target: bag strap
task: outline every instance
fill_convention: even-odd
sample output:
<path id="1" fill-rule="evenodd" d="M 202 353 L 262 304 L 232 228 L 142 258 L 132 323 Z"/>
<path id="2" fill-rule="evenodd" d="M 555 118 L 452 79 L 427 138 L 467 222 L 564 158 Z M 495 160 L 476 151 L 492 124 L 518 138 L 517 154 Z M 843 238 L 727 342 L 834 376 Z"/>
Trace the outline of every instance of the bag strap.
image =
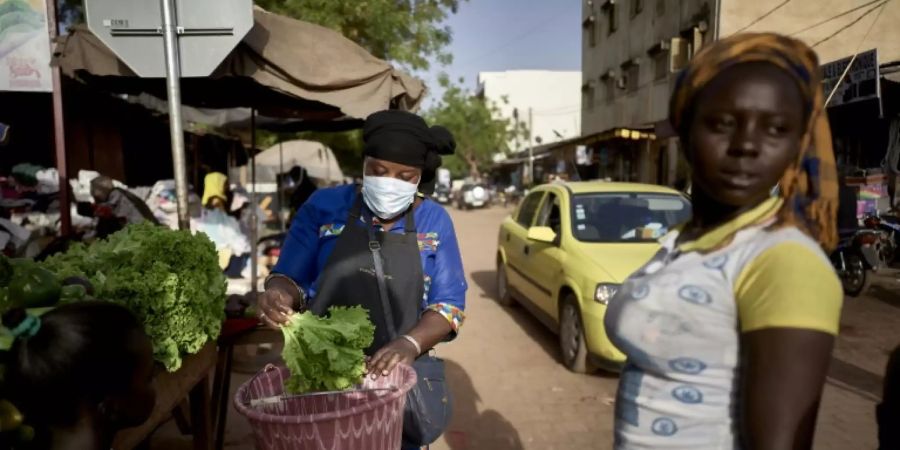
<path id="1" fill-rule="evenodd" d="M 393 315 L 393 310 L 389 300 L 389 296 L 384 273 L 381 251 L 381 245 L 376 236 L 373 226 L 371 214 L 366 214 L 366 227 L 368 232 L 369 240 L 368 245 L 373 257 L 376 279 L 378 286 L 378 293 L 381 300 L 384 315 L 389 338 L 393 340 L 397 338 L 396 326 Z"/>

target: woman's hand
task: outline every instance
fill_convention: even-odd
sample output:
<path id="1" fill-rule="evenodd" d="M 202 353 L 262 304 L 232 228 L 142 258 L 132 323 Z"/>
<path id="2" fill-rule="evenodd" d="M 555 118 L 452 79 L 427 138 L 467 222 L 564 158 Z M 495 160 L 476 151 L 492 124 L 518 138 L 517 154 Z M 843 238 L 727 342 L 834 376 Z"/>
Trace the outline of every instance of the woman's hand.
<path id="1" fill-rule="evenodd" d="M 411 365 L 418 356 L 417 350 L 413 344 L 404 338 L 399 338 L 390 342 L 375 353 L 367 362 L 369 373 L 373 379 L 377 378 L 379 375 L 386 376 L 400 363 Z"/>
<path id="2" fill-rule="evenodd" d="M 294 312 L 292 308 L 294 300 L 288 291 L 282 287 L 276 286 L 271 286 L 258 297 L 258 308 L 260 312 L 259 318 L 263 323 L 272 328 L 277 329 L 287 323 L 290 317 Z"/>

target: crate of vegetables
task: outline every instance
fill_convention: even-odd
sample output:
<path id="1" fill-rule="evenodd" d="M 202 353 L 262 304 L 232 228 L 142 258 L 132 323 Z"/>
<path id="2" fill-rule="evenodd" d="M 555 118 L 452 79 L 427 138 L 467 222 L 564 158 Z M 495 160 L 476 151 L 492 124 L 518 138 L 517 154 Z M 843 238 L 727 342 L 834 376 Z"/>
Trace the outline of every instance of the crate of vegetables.
<path id="1" fill-rule="evenodd" d="M 328 317 L 318 317 L 308 312 L 295 315 L 283 330 L 285 341 L 283 356 L 287 367 L 269 366 L 238 389 L 234 401 L 236 409 L 251 423 L 258 450 L 320 449 L 365 450 L 397 450 L 401 444 L 406 393 L 417 383 L 413 367 L 399 364 L 389 375 L 374 380 L 366 376 L 364 349 L 370 345 L 375 331 L 364 308 L 331 308 Z"/>

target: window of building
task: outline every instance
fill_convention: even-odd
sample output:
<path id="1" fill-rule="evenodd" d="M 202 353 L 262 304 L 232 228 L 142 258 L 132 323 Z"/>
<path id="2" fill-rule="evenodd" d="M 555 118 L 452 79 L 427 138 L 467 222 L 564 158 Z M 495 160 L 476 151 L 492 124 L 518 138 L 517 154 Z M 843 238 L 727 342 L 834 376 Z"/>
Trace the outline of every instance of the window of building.
<path id="1" fill-rule="evenodd" d="M 618 26 L 618 11 L 616 6 L 616 0 L 608 0 L 604 3 L 603 8 L 607 17 L 608 25 L 608 33 L 611 34 L 617 30 Z"/>
<path id="2" fill-rule="evenodd" d="M 639 87 L 640 75 L 640 65 L 636 64 L 631 65 L 626 73 L 626 88 L 627 92 L 632 93 L 637 91 Z"/>
<path id="3" fill-rule="evenodd" d="M 601 81 L 603 84 L 605 90 L 604 99 L 606 103 L 610 103 L 614 100 L 615 96 L 616 86 L 616 79 L 614 71 L 609 71 L 600 77 Z"/>
<path id="4" fill-rule="evenodd" d="M 643 10 L 643 0 L 631 0 L 630 5 L 631 6 L 630 15 L 632 19 L 639 15 Z"/>
<path id="5" fill-rule="evenodd" d="M 586 36 L 587 42 L 589 46 L 593 48 L 597 45 L 598 35 L 597 25 L 595 16 L 592 13 L 583 23 L 583 29 Z"/>
<path id="6" fill-rule="evenodd" d="M 669 40 L 662 40 L 647 51 L 648 56 L 652 58 L 654 66 L 654 80 L 660 80 L 666 78 L 670 71 L 671 62 L 670 57 L 671 53 L 670 52 L 671 44 Z"/>
<path id="7" fill-rule="evenodd" d="M 621 68 L 624 76 L 624 82 L 622 88 L 626 90 L 626 92 L 631 93 L 635 92 L 638 90 L 640 83 L 640 60 L 636 58 L 623 63 Z"/>
<path id="8" fill-rule="evenodd" d="M 535 192 L 526 197 L 519 210 L 516 221 L 522 226 L 526 228 L 530 228 L 543 196 L 545 192 Z"/>
<path id="9" fill-rule="evenodd" d="M 582 86 L 582 97 L 583 103 L 582 108 L 583 110 L 592 111 L 594 106 L 595 100 L 595 84 L 593 80 L 592 80 Z"/>
<path id="10" fill-rule="evenodd" d="M 657 17 L 661 17 L 665 15 L 665 13 L 666 7 L 665 9 L 666 0 L 657 0 L 656 3 L 656 15 Z"/>
<path id="11" fill-rule="evenodd" d="M 669 73 L 669 55 L 668 51 L 663 51 L 665 52 L 660 52 L 653 56 L 654 64 L 654 79 L 659 80 L 663 79 L 667 77 Z"/>

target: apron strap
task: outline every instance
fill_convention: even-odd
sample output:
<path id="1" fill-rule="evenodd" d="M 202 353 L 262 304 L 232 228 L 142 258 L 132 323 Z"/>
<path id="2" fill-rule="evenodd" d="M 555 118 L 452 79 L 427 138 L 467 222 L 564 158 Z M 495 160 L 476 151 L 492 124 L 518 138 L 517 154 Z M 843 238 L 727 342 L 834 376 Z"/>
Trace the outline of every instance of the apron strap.
<path id="1" fill-rule="evenodd" d="M 404 229 L 406 233 L 416 233 L 416 228 L 414 220 L 415 199 L 413 203 L 405 213 L 405 227 Z"/>
<path id="2" fill-rule="evenodd" d="M 357 187 L 356 192 L 356 198 L 353 204 L 348 213 L 347 225 L 355 223 L 362 217 L 363 201 L 362 193 L 360 187 Z"/>
<path id="3" fill-rule="evenodd" d="M 368 232 L 369 240 L 368 245 L 373 257 L 374 266 L 379 296 L 381 301 L 389 338 L 393 340 L 397 338 L 396 326 L 393 315 L 393 310 L 390 301 L 384 273 L 381 251 L 381 244 L 378 240 L 375 233 L 371 214 L 366 214 L 366 219 L 365 224 Z"/>

